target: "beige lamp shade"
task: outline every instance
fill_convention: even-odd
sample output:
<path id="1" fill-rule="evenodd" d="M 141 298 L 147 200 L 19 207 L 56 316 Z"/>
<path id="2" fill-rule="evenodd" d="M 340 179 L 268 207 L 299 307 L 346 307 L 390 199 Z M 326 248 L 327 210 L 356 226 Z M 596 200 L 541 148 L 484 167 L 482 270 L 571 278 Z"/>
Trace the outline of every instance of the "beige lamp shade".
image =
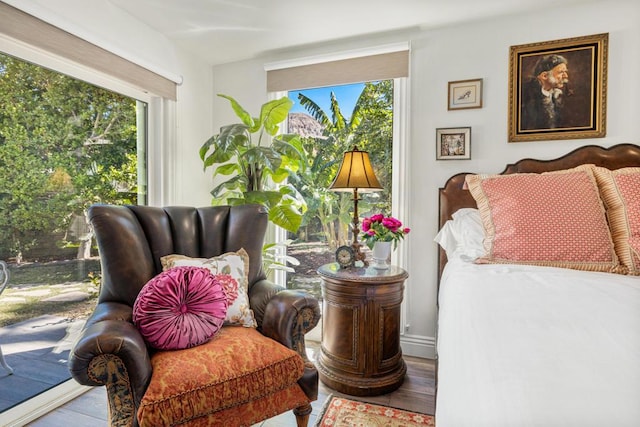
<path id="1" fill-rule="evenodd" d="M 335 191 L 351 191 L 356 189 L 362 192 L 367 191 L 379 191 L 383 189 L 376 177 L 371 164 L 368 152 L 359 150 L 355 147 L 350 151 L 345 152 L 338 173 L 329 188 Z"/>

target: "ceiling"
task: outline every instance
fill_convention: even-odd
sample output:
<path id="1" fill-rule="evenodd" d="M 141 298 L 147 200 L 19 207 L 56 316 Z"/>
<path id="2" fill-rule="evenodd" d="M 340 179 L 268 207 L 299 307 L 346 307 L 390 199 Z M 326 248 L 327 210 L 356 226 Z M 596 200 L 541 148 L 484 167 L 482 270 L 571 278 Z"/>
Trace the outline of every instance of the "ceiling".
<path id="1" fill-rule="evenodd" d="M 195 54 L 212 64 L 220 64 L 258 57 L 266 53 L 349 39 L 364 38 L 377 33 L 413 31 L 422 30 L 529 11 L 558 8 L 563 5 L 579 3 L 593 0 L 393 0 L 248 0 L 108 0 L 113 4 L 167 37 L 179 47 Z"/>

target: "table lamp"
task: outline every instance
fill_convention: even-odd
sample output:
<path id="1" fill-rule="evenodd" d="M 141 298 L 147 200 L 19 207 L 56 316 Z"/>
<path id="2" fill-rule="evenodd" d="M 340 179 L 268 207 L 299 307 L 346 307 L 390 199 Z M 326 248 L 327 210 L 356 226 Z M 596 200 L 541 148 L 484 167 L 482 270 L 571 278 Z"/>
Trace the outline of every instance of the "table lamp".
<path id="1" fill-rule="evenodd" d="M 368 152 L 359 150 L 355 145 L 352 150 L 345 152 L 338 172 L 329 188 L 334 191 L 353 191 L 354 212 L 352 225 L 353 239 L 352 247 L 355 254 L 355 260 L 362 261 L 366 266 L 365 256 L 361 249 L 361 245 L 358 241 L 359 227 L 358 204 L 358 192 L 366 192 L 379 191 L 383 190 L 375 175 L 370 161 Z"/>

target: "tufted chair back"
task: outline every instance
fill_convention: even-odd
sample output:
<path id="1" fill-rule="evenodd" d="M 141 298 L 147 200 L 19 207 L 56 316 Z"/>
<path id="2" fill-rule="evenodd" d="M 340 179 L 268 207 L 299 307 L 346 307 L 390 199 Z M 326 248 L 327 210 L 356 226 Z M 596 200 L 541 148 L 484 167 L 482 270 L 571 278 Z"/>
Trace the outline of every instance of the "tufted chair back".
<path id="1" fill-rule="evenodd" d="M 249 289 L 257 281 L 265 278 L 262 268 L 262 247 L 267 226 L 267 213 L 264 207 L 259 205 L 227 206 L 213 206 L 200 208 L 186 207 L 166 207 L 94 205 L 89 208 L 88 215 L 94 231 L 101 256 L 102 285 L 98 302 L 118 302 L 132 306 L 145 283 L 163 270 L 159 259 L 166 255 L 177 254 L 201 258 L 208 258 L 244 248 L 249 255 Z"/>
<path id="2" fill-rule="evenodd" d="M 250 256 L 249 287 L 265 277 L 262 268 L 262 247 L 267 225 L 267 212 L 261 205 L 223 206 L 197 208 L 189 207 L 165 207 L 94 205 L 89 208 L 88 216 L 95 232 L 101 257 L 102 281 L 99 302 L 117 302 L 132 306 L 144 284 L 163 270 L 159 258 L 171 254 L 179 254 L 191 257 L 209 258 L 244 248 Z"/>

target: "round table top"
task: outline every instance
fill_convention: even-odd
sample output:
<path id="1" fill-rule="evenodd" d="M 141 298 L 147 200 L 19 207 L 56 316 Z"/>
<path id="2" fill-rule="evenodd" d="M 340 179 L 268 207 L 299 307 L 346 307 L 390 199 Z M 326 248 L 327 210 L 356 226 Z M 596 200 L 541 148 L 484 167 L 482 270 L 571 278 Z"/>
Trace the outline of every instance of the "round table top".
<path id="1" fill-rule="evenodd" d="M 408 273 L 400 267 L 392 265 L 387 269 L 377 269 L 371 266 L 365 267 L 357 267 L 341 268 L 339 264 L 335 262 L 323 265 L 316 271 L 323 277 L 349 281 L 366 282 L 376 283 L 377 282 L 387 282 L 391 280 L 401 280 L 408 278 Z"/>

